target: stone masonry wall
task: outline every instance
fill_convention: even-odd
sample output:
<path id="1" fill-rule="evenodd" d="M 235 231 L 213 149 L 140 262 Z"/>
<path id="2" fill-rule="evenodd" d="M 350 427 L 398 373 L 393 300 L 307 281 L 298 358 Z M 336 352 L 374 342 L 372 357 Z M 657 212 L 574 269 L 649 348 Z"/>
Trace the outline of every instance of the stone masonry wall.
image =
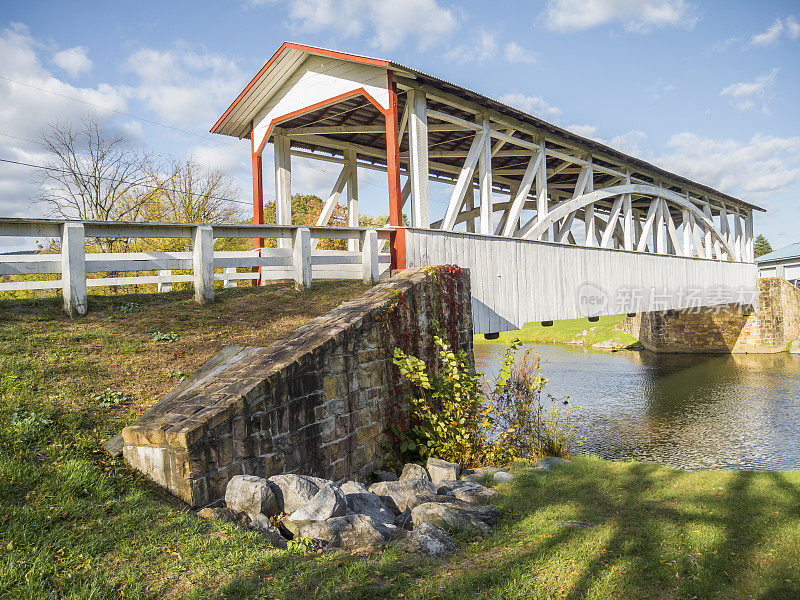
<path id="1" fill-rule="evenodd" d="M 651 312 L 638 314 L 634 317 L 627 317 L 622 324 L 623 330 L 639 339 L 645 348 L 654 352 L 671 353 L 768 353 L 785 351 L 788 343 L 800 335 L 800 290 L 781 278 L 763 278 L 758 280 L 758 311 L 749 306 L 729 305 L 717 311 L 702 310 L 696 314 L 678 311 Z"/>
<path id="2" fill-rule="evenodd" d="M 123 456 L 128 463 L 193 506 L 203 506 L 222 498 L 228 480 L 237 474 L 253 474 L 263 477 L 292 472 L 339 480 L 350 478 L 363 480 L 380 465 L 385 443 L 390 442 L 389 423 L 403 413 L 395 410 L 403 384 L 391 360 L 396 345 L 429 361 L 434 357 L 434 321 L 457 348 L 466 351 L 472 362 L 472 333 L 469 273 L 456 266 L 405 270 L 362 295 L 313 320 L 266 348 L 235 349 L 200 371 L 191 384 L 171 393 L 123 430 Z"/>

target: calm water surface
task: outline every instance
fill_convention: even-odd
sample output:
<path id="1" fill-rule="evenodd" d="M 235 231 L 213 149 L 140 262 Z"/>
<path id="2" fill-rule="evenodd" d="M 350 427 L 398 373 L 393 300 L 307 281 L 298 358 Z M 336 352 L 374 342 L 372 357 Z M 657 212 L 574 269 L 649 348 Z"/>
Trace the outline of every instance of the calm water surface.
<path id="1" fill-rule="evenodd" d="M 543 375 L 550 380 L 545 391 L 557 397 L 569 396 L 571 404 L 579 407 L 580 435 L 586 437 L 581 450 L 610 459 L 633 459 L 660 463 L 686 469 L 735 469 L 780 470 L 800 469 L 800 357 L 786 354 L 722 356 L 704 355 L 657 355 L 646 352 L 598 352 L 559 346 L 537 345 L 531 347 L 543 357 Z M 499 368 L 497 358 L 504 348 L 499 344 L 477 344 L 475 348 L 476 366 L 493 377 Z"/>

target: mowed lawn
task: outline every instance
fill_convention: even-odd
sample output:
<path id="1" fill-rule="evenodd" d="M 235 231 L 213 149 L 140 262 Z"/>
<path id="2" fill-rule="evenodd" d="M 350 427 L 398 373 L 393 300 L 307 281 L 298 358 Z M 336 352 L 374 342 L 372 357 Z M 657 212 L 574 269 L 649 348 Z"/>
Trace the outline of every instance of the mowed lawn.
<path id="1" fill-rule="evenodd" d="M 625 315 L 600 316 L 598 322 L 590 322 L 585 318 L 554 321 L 552 325 L 545 327 L 539 322 L 525 323 L 521 329 L 501 333 L 497 342 L 506 343 L 518 338 L 523 344 L 565 344 L 577 341 L 586 346 L 601 343 L 611 342 L 629 345 L 636 345 L 639 341 L 634 337 L 618 329 L 624 319 Z M 475 336 L 476 343 L 484 343 L 483 336 Z"/>
<path id="2" fill-rule="evenodd" d="M 279 285 L 260 290 L 224 290 L 217 305 L 198 307 L 184 291 L 158 296 L 94 298 L 91 315 L 75 323 L 61 317 L 57 301 L 0 304 L 0 598 L 406 598 L 699 598 L 799 598 L 800 590 L 800 472 L 684 472 L 654 465 L 602 461 L 593 457 L 578 457 L 573 464 L 544 475 L 525 471 L 503 489 L 504 518 L 488 539 L 461 539 L 458 551 L 446 560 L 424 559 L 393 548 L 367 559 L 336 552 L 298 556 L 266 547 L 259 536 L 225 523 L 198 519 L 180 502 L 104 453 L 99 445 L 175 384 L 175 371 L 188 373 L 226 343 L 262 345 L 361 291 L 359 284 L 323 284 L 307 295 Z M 91 397 L 106 388 L 126 394 L 120 403 Z M 134 301 L 143 309 L 129 314 L 115 308 Z M 176 334 L 177 341 L 153 341 L 158 332 Z"/>

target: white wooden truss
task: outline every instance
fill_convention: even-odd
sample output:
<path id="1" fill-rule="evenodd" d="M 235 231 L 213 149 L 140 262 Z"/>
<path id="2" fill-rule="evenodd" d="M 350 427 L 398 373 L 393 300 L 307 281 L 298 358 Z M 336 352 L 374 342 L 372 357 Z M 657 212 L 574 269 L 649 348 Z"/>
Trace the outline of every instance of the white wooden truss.
<path id="1" fill-rule="evenodd" d="M 350 226 L 358 225 L 358 168 L 388 170 L 388 119 L 395 119 L 400 173 L 406 177 L 401 199 L 413 227 L 467 232 L 553 243 L 743 262 L 753 261 L 753 211 L 759 208 L 574 134 L 462 88 L 400 65 L 290 44 L 283 47 L 211 131 L 242 137 L 251 135 L 259 156 L 267 141 L 275 147 L 276 191 L 279 224 L 290 224 L 291 156 L 304 156 L 342 164 L 342 170 L 326 202 L 318 225 L 325 225 L 346 186 Z M 430 180 L 453 184 L 447 205 L 437 216 L 430 205 Z M 396 97 L 396 107 L 392 113 L 392 97 Z"/>

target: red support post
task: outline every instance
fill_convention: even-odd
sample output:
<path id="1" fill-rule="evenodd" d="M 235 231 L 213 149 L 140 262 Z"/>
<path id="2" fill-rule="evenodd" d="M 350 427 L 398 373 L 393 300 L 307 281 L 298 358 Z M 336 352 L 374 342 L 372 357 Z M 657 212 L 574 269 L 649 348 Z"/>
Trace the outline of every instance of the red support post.
<path id="1" fill-rule="evenodd" d="M 262 158 L 255 148 L 255 143 L 253 127 L 251 123 L 251 151 L 252 167 L 253 189 L 253 224 L 264 224 L 263 203 Z M 264 247 L 264 242 L 263 238 L 254 238 L 254 248 L 258 250 Z M 252 285 L 259 285 L 260 281 L 260 275 L 258 279 L 252 279 Z M 260 267 L 253 267 L 252 270 L 260 274 Z"/>
<path id="2" fill-rule="evenodd" d="M 403 227 L 402 204 L 400 177 L 399 125 L 397 97 L 397 88 L 393 80 L 391 71 L 387 71 L 389 99 L 389 107 L 385 113 L 386 148 L 388 183 L 389 211 L 389 224 L 396 228 L 391 240 L 391 269 L 406 269 L 406 262 L 405 234 Z"/>

